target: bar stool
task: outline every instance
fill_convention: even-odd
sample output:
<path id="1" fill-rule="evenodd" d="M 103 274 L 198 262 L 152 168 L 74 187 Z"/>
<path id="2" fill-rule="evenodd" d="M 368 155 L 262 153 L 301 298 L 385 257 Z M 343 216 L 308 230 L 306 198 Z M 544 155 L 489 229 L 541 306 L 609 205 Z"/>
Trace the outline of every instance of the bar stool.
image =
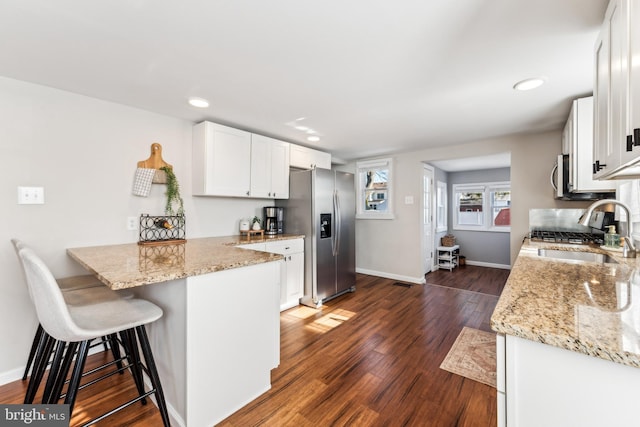
<path id="1" fill-rule="evenodd" d="M 140 395 L 91 421 L 87 425 L 92 424 L 123 408 L 154 394 L 165 426 L 169 426 L 169 419 L 163 392 L 146 332 L 145 325 L 162 317 L 162 309 L 143 299 L 109 299 L 92 304 L 74 305 L 66 303 L 63 294 L 51 273 L 42 260 L 30 248 L 22 248 L 18 253 L 23 265 L 28 285 L 39 321 L 47 334 L 60 342 L 68 343 L 68 347 L 63 357 L 55 356 L 50 373 L 52 379 L 50 392 L 45 394 L 44 404 L 57 403 L 65 379 L 75 360 L 68 388 L 64 402 L 70 405 L 70 414 L 73 410 L 91 341 L 102 336 L 112 336 L 118 333 L 123 338 L 131 363 L 131 370 Z M 145 392 L 142 377 L 143 370 L 148 375 L 151 383 L 151 390 Z M 137 350 L 139 342 L 146 366 L 142 362 Z"/>
<path id="2" fill-rule="evenodd" d="M 67 303 L 76 304 L 80 304 L 89 299 L 94 301 L 99 298 L 107 298 L 106 292 L 115 292 L 108 289 L 94 275 L 82 275 L 56 279 L 56 281 L 64 296 Z M 36 354 L 44 349 L 45 339 L 44 332 L 40 323 L 34 336 L 23 375 L 22 380 L 26 380 L 33 366 Z M 11 239 L 17 255 L 20 249 L 28 247 L 25 243 L 17 239 Z M 128 298 L 134 297 L 132 293 L 125 291 L 118 291 L 119 297 Z M 109 338 L 103 337 L 102 343 L 106 352 L 109 350 L 108 342 Z M 112 350 L 114 353 L 114 358 L 119 359 L 118 349 L 112 345 Z"/>

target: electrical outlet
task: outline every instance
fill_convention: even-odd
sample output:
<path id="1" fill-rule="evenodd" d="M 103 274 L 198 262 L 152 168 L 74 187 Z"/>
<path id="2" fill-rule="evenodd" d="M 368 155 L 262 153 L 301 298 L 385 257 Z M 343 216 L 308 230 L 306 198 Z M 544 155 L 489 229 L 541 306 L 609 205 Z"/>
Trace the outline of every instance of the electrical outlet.
<path id="1" fill-rule="evenodd" d="M 44 204 L 44 187 L 26 187 L 18 186 L 18 204 Z"/>
<path id="2" fill-rule="evenodd" d="M 138 218 L 136 217 L 127 217 L 127 230 L 137 230 L 138 228 Z"/>

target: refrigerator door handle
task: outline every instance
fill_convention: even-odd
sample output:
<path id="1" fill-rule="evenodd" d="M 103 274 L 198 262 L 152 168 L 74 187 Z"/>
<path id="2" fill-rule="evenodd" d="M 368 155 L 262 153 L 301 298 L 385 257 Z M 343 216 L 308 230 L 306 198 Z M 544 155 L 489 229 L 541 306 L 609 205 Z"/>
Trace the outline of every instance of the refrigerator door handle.
<path id="1" fill-rule="evenodd" d="M 339 254 L 341 234 L 341 221 L 340 202 L 337 189 L 334 192 L 334 213 L 335 233 L 335 237 L 333 241 L 334 248 L 333 249 L 333 255 L 336 256 Z"/>

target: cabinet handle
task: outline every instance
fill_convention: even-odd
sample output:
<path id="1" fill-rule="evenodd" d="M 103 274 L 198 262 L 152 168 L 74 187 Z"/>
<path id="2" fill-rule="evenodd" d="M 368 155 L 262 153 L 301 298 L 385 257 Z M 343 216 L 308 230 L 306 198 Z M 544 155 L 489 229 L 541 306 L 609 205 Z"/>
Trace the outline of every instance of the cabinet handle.
<path id="1" fill-rule="evenodd" d="M 626 151 L 628 152 L 632 151 L 634 146 L 639 146 L 640 144 L 640 128 L 637 128 L 633 130 L 633 135 L 627 135 L 626 140 Z"/>
<path id="2" fill-rule="evenodd" d="M 276 193 L 274 191 L 273 195 L 274 199 L 276 197 Z"/>
<path id="3" fill-rule="evenodd" d="M 247 191 L 246 194 L 248 197 L 250 195 L 250 191 Z"/>
<path id="4" fill-rule="evenodd" d="M 598 161 L 600 160 L 596 160 L 596 161 L 593 166 L 594 173 L 596 173 L 600 170 L 605 168 L 606 166 L 606 164 L 602 164 Z"/>

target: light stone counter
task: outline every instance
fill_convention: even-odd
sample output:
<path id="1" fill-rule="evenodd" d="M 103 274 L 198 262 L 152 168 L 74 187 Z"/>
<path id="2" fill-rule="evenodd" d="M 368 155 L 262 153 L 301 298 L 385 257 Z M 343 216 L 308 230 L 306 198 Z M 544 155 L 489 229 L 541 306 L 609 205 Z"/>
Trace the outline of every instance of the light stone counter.
<path id="1" fill-rule="evenodd" d="M 280 299 L 282 255 L 237 248 L 244 243 L 259 243 L 304 237 L 297 235 L 281 235 L 274 237 L 246 239 L 239 236 L 189 239 L 184 244 L 140 246 L 136 243 L 68 249 L 68 254 L 113 289 L 129 288 L 136 297 L 148 300 L 162 308 L 164 316 L 146 326 L 164 390 L 172 425 L 194 427 L 214 425 L 271 388 L 271 370 L 278 366 L 280 358 Z"/>
<path id="2" fill-rule="evenodd" d="M 111 289 L 118 290 L 210 273 L 284 259 L 282 255 L 239 249 L 234 246 L 245 244 L 267 242 L 305 237 L 298 235 L 278 235 L 271 237 L 248 237 L 235 236 L 189 239 L 184 243 L 178 244 L 151 246 L 133 243 L 126 244 L 75 248 L 67 249 L 67 253 L 85 268 L 94 274 Z"/>
<path id="3" fill-rule="evenodd" d="M 568 261 L 538 256 L 538 248 L 574 250 L 585 250 L 593 252 L 604 252 L 601 248 L 594 247 L 532 242 L 525 240 L 492 316 L 491 325 L 496 332 L 550 345 L 634 367 L 640 367 L 640 276 L 636 272 L 640 259 L 624 259 L 619 252 L 608 252 L 619 262 L 602 264 L 582 261 Z"/>

